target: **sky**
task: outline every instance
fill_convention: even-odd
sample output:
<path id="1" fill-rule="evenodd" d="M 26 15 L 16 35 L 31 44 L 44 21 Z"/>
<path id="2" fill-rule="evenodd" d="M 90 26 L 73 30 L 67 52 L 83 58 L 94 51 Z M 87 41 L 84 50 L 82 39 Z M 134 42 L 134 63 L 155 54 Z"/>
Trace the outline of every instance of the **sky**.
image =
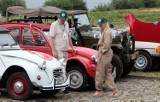
<path id="1" fill-rule="evenodd" d="M 106 4 L 110 2 L 112 0 L 83 0 L 86 2 L 87 6 L 87 7 L 89 10 L 92 9 L 99 4 L 104 4 L 105 3 Z M 41 6 L 43 6 L 43 5 L 46 0 L 25 0 L 26 2 L 27 9 L 28 8 L 37 8 Z"/>

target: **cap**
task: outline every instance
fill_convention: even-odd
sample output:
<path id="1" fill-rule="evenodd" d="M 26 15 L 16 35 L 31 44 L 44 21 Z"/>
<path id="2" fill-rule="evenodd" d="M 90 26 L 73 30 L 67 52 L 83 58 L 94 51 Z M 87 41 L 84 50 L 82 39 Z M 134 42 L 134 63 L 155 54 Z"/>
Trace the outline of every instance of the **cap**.
<path id="1" fill-rule="evenodd" d="M 68 13 L 65 11 L 61 11 L 60 14 L 60 19 L 62 20 L 66 20 L 68 16 Z"/>
<path id="2" fill-rule="evenodd" d="M 97 23 L 100 27 L 102 24 L 107 22 L 107 19 L 105 18 L 100 18 Z"/>

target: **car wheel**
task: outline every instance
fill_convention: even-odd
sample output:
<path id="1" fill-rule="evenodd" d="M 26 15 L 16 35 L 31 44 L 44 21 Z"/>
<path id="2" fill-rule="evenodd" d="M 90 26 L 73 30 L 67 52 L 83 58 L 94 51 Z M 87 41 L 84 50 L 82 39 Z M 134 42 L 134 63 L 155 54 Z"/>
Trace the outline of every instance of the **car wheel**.
<path id="1" fill-rule="evenodd" d="M 121 60 L 118 56 L 114 54 L 111 62 L 112 66 L 113 66 L 112 73 L 113 78 L 115 81 L 120 78 L 123 72 L 123 64 Z"/>
<path id="2" fill-rule="evenodd" d="M 88 81 L 88 76 L 86 72 L 87 71 L 85 71 L 79 66 L 75 66 L 73 67 L 67 68 L 67 73 L 71 75 L 70 76 L 71 80 L 69 81 L 71 81 L 70 84 L 69 90 L 76 91 L 83 91 L 81 90 L 85 89 L 86 86 Z"/>
<path id="3" fill-rule="evenodd" d="M 25 73 L 21 72 L 18 72 L 14 73 L 9 77 L 7 81 L 6 88 L 8 95 L 12 98 L 18 100 L 23 100 L 27 99 L 32 95 L 33 91 L 33 86 L 28 77 Z"/>
<path id="4" fill-rule="evenodd" d="M 129 64 L 125 65 L 124 63 L 124 68 L 122 76 L 124 76 L 130 73 L 133 69 L 134 63 L 135 63 L 133 59 Z"/>
<path id="5" fill-rule="evenodd" d="M 59 92 L 61 90 L 57 89 L 55 90 L 40 90 L 41 93 L 45 96 L 49 97 L 53 96 Z"/>
<path id="6" fill-rule="evenodd" d="M 135 62 L 134 66 L 134 70 L 141 71 L 145 71 L 143 72 L 148 71 L 151 69 L 152 65 L 152 59 L 150 55 L 146 52 L 142 51 L 139 51 L 139 55 Z"/>

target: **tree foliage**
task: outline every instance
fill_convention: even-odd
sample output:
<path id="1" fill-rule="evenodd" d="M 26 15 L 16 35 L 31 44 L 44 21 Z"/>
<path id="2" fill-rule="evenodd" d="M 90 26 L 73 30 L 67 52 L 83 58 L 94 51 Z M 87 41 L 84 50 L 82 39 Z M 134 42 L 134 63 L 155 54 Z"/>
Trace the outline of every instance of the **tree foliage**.
<path id="1" fill-rule="evenodd" d="M 47 0 L 44 5 L 45 6 L 54 6 L 58 7 L 62 9 L 69 10 L 86 10 L 87 9 L 86 4 L 83 0 Z"/>
<path id="2" fill-rule="evenodd" d="M 25 0 L 0 0 L 0 12 L 2 16 L 5 16 L 6 15 L 6 11 L 8 7 L 13 6 L 19 6 L 26 7 L 26 4 Z"/>
<path id="3" fill-rule="evenodd" d="M 94 7 L 95 8 L 90 11 L 92 12 L 103 11 L 107 11 L 111 9 L 109 6 L 110 5 L 104 4 L 98 4 L 98 5 Z"/>
<path id="4" fill-rule="evenodd" d="M 110 4 L 106 5 L 99 5 L 95 7 L 92 11 L 104 11 L 104 9 L 109 10 L 124 9 L 132 9 L 145 8 L 149 8 L 160 7 L 160 0 L 112 0 Z"/>

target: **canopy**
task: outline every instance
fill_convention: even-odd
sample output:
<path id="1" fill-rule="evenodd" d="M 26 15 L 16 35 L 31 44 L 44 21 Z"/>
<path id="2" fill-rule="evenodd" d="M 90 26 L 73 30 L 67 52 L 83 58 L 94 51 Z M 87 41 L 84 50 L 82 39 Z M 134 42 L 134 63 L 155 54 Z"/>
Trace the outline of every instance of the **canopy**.
<path id="1" fill-rule="evenodd" d="M 39 7 L 41 8 L 30 9 L 18 6 L 11 6 L 13 7 L 8 7 L 6 11 L 6 15 L 7 21 L 8 22 L 9 17 L 9 13 L 14 14 L 16 14 L 20 16 L 37 16 L 35 17 L 40 16 L 54 16 L 59 14 L 63 9 L 58 8 L 53 6 Z M 87 11 L 85 10 L 69 10 L 67 11 L 69 15 L 74 15 L 78 14 L 87 13 Z"/>

